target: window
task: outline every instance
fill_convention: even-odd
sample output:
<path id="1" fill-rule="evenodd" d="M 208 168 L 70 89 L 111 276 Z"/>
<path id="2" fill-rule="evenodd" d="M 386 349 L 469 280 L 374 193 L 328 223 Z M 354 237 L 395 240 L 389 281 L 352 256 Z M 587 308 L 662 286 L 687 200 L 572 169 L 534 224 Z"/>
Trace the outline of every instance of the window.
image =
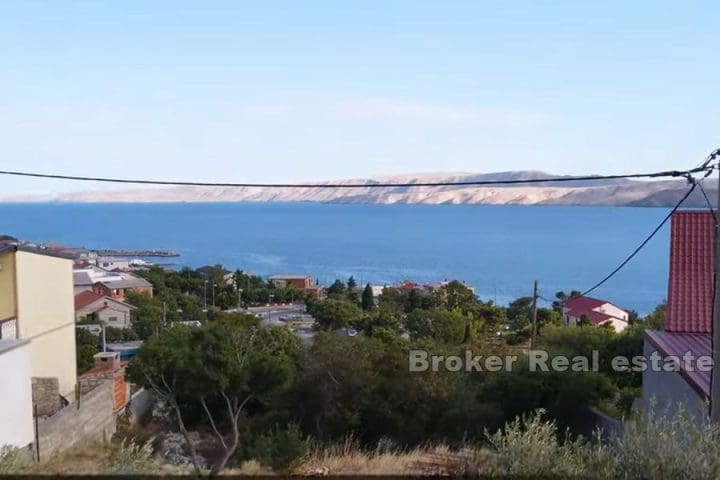
<path id="1" fill-rule="evenodd" d="M 118 321 L 118 317 L 114 316 L 112 316 L 108 318 L 108 321 L 111 322 L 116 322 Z"/>

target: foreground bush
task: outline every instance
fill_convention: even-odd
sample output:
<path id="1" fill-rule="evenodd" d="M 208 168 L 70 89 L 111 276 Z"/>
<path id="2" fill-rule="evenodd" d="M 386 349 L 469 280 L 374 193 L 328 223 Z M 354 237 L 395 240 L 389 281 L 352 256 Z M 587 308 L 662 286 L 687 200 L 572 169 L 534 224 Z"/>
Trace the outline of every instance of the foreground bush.
<path id="1" fill-rule="evenodd" d="M 606 478 L 681 479 L 688 478 L 709 480 L 720 478 L 720 426 L 708 424 L 696 425 L 688 413 L 682 410 L 672 416 L 650 414 L 648 418 L 626 423 L 624 436 L 612 438 L 608 444 L 580 439 L 570 440 L 559 434 L 556 423 L 541 420 L 542 411 L 507 424 L 503 430 L 488 437 L 498 456 L 493 462 L 487 462 L 487 456 L 483 456 L 483 461 L 475 461 L 466 473 L 478 475 L 489 475 L 576 476 L 587 478 Z"/>
<path id="2" fill-rule="evenodd" d="M 103 474 L 151 474 L 159 472 L 159 464 L 154 461 L 153 456 L 152 439 L 143 444 L 138 444 L 131 441 L 127 443 L 124 439 L 112 456 L 109 463 L 104 470 Z"/>
<path id="3" fill-rule="evenodd" d="M 281 428 L 277 425 L 268 432 L 262 433 L 252 440 L 247 448 L 247 459 L 257 460 L 261 465 L 272 468 L 275 471 L 283 471 L 289 468 L 307 454 L 308 450 L 307 442 L 303 437 L 299 427 L 295 424 L 289 424 L 285 428 Z"/>
<path id="4" fill-rule="evenodd" d="M 33 465 L 33 461 L 28 451 L 13 447 L 3 446 L 0 449 L 0 475 L 4 475 L 24 473 Z"/>

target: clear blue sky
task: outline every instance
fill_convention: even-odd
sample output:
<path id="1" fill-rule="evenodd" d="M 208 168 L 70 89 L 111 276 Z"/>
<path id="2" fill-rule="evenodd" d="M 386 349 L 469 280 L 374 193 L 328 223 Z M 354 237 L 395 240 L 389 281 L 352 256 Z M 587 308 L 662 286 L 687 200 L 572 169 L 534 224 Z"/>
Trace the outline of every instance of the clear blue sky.
<path id="1" fill-rule="evenodd" d="M 45 1 L 26 0 L 0 3 L 0 155 L 2 168 L 73 174 L 229 181 L 301 181 L 411 172 L 535 169 L 567 174 L 624 172 L 695 166 L 712 148 L 720 146 L 720 5 L 716 2 L 640 1 L 354 1 Z M 53 190 L 84 189 L 90 186 L 0 178 L 0 193 Z"/>

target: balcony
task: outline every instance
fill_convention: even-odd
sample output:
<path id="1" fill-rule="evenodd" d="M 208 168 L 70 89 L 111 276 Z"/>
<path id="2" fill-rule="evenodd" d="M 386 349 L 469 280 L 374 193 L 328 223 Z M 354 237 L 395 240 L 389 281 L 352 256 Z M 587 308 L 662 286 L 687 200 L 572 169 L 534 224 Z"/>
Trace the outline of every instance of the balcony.
<path id="1" fill-rule="evenodd" d="M 7 318 L 9 319 L 0 320 L 0 340 L 7 339 L 17 339 L 17 318 Z"/>

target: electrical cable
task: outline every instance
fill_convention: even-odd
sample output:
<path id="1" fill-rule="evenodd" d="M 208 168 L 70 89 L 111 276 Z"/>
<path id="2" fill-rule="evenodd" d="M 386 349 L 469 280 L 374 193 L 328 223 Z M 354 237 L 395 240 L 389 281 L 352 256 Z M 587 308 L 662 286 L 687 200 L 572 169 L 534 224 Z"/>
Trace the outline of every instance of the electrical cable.
<path id="1" fill-rule="evenodd" d="M 365 183 L 246 183 L 155 180 L 105 177 L 94 177 L 4 170 L 0 170 L 0 175 L 65 180 L 129 184 L 181 186 L 217 187 L 240 188 L 336 188 L 342 189 L 355 188 L 429 187 L 446 186 L 476 186 L 513 185 L 547 183 L 557 183 L 627 179 L 675 177 L 686 177 L 693 173 L 704 172 L 708 170 L 707 164 L 683 171 L 673 170 L 655 172 L 609 175 L 569 176 L 548 178 L 495 180 L 425 182 L 391 183 L 377 182 L 371 180 Z"/>
<path id="2" fill-rule="evenodd" d="M 598 288 L 610 279 L 616 274 L 640 252 L 645 246 L 660 230 L 693 192 L 698 184 L 695 179 L 688 175 L 688 180 L 691 184 L 690 188 L 656 227 L 640 244 L 634 251 L 613 270 L 601 280 L 591 287 L 583 292 L 581 296 L 585 296 Z"/>

